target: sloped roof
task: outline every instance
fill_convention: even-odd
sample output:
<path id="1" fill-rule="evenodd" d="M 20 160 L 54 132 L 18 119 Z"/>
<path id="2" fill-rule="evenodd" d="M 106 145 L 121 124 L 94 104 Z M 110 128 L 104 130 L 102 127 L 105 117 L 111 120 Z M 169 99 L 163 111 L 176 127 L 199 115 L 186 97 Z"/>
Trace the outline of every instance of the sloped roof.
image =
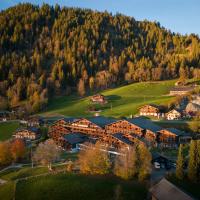
<path id="1" fill-rule="evenodd" d="M 186 112 L 196 112 L 200 111 L 200 105 L 199 105 L 195 103 L 188 103 L 188 105 L 186 107 Z"/>
<path id="2" fill-rule="evenodd" d="M 16 129 L 15 133 L 16 132 L 26 131 L 30 131 L 36 133 L 36 134 L 40 132 L 38 131 L 39 129 L 35 127 L 29 127 L 27 128 L 20 128 Z"/>
<path id="3" fill-rule="evenodd" d="M 159 183 L 155 185 L 151 188 L 150 189 L 151 194 L 158 200 L 193 200 L 193 198 L 187 194 L 185 193 L 173 184 L 164 178 L 159 182 Z"/>
<path id="4" fill-rule="evenodd" d="M 132 145 L 134 143 L 132 142 L 128 139 L 129 138 L 124 137 L 122 133 L 116 133 L 111 135 L 113 136 L 113 137 L 128 145 Z"/>
<path id="5" fill-rule="evenodd" d="M 159 126 L 155 124 L 150 120 L 140 117 L 136 117 L 138 118 L 128 119 L 127 120 L 127 121 L 140 127 L 143 129 L 146 129 L 156 133 L 157 132 L 163 129 Z"/>
<path id="6" fill-rule="evenodd" d="M 195 87 L 193 86 L 179 86 L 171 88 L 170 92 L 171 91 L 179 91 L 188 92 L 194 90 Z"/>
<path id="7" fill-rule="evenodd" d="M 67 134 L 63 136 L 63 137 L 67 142 L 71 144 L 71 145 L 85 142 L 87 139 L 88 138 L 84 135 L 80 133 L 69 133 L 71 134 Z"/>
<path id="8" fill-rule="evenodd" d="M 88 118 L 88 120 L 97 125 L 103 128 L 105 126 L 112 123 L 118 121 L 116 119 L 103 117 L 104 116 L 96 116 L 98 117 L 94 117 Z"/>
<path id="9" fill-rule="evenodd" d="M 183 136 L 190 135 L 190 134 L 183 131 L 179 130 L 175 128 L 166 128 L 166 130 L 171 132 L 178 136 Z"/>
<path id="10" fill-rule="evenodd" d="M 174 111 L 176 111 L 176 112 L 181 114 L 181 111 L 177 109 L 173 108 L 175 109 L 173 109 L 166 113 L 168 114 Z"/>

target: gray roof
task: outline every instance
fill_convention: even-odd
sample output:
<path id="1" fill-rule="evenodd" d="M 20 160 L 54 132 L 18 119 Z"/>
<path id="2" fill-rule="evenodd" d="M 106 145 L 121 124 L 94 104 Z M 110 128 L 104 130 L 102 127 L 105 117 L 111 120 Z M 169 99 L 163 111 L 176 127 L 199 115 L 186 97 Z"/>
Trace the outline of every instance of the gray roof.
<path id="1" fill-rule="evenodd" d="M 166 128 L 166 130 L 171 132 L 177 135 L 178 136 L 183 136 L 190 135 L 190 134 L 183 131 L 179 130 L 175 128 Z"/>
<path id="2" fill-rule="evenodd" d="M 86 141 L 87 141 L 88 138 L 84 135 L 80 133 L 69 133 L 71 134 L 67 134 L 62 137 L 66 140 L 66 141 L 72 145 L 75 144 L 82 143 Z"/>
<path id="3" fill-rule="evenodd" d="M 164 178 L 159 182 L 159 183 L 153 186 L 150 190 L 151 193 L 154 198 L 158 200 L 193 200 L 193 198 L 189 196 L 189 195 L 185 193 L 173 184 Z"/>
<path id="4" fill-rule="evenodd" d="M 150 120 L 140 117 L 136 117 L 138 118 L 128 119 L 126 120 L 129 121 L 131 123 L 136 125 L 137 126 L 142 128 L 143 129 L 149 130 L 155 133 L 163 129 L 159 126 L 155 124 Z"/>
<path id="5" fill-rule="evenodd" d="M 112 135 L 113 137 L 128 145 L 132 145 L 134 143 L 132 142 L 128 139 L 129 138 L 124 137 L 122 133 L 116 133 Z"/>
<path id="6" fill-rule="evenodd" d="M 88 118 L 88 120 L 97 125 L 103 128 L 105 126 L 112 123 L 118 121 L 116 119 L 104 117 L 102 116 L 97 116 L 99 117 L 94 117 Z"/>

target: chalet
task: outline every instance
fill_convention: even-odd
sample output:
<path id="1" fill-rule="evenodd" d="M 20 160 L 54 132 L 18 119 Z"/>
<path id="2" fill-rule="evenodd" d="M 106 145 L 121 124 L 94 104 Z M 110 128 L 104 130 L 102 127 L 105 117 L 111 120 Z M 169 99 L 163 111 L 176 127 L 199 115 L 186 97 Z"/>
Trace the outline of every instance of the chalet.
<path id="1" fill-rule="evenodd" d="M 158 133 L 158 140 L 159 146 L 166 147 L 176 148 L 180 143 L 185 143 L 190 141 L 191 139 L 191 138 L 190 134 L 184 132 L 174 128 L 165 128 L 167 129 L 160 130 Z"/>
<path id="2" fill-rule="evenodd" d="M 195 88 L 194 86 L 179 86 L 181 87 L 177 86 L 175 87 L 170 90 L 170 95 L 174 96 L 181 95 L 185 95 L 193 91 Z"/>
<path id="3" fill-rule="evenodd" d="M 189 103 L 188 103 L 185 110 L 187 111 L 185 112 L 191 116 L 194 116 L 198 113 L 200 112 L 200 104 L 195 103 L 191 102 Z"/>
<path id="4" fill-rule="evenodd" d="M 139 113 L 141 116 L 148 116 L 161 117 L 162 115 L 161 108 L 159 106 L 152 104 L 147 104 L 149 105 L 145 105 L 141 107 L 140 106 Z"/>
<path id="5" fill-rule="evenodd" d="M 100 117 L 94 117 L 87 119 L 85 118 L 79 119 L 71 123 L 70 126 L 69 126 L 72 132 L 78 132 L 87 134 L 95 136 L 99 136 L 100 135 L 105 134 L 105 130 L 104 127 L 108 124 L 112 123 L 117 120 L 109 118 L 107 118 L 99 116 Z"/>
<path id="6" fill-rule="evenodd" d="M 33 116 L 31 117 L 27 117 L 29 118 L 20 121 L 20 125 L 21 124 L 31 127 L 37 127 L 41 126 L 44 122 L 42 117 L 37 116 Z"/>
<path id="7" fill-rule="evenodd" d="M 86 135 L 79 133 L 69 133 L 71 134 L 67 134 L 62 137 L 62 147 L 67 150 L 77 151 L 78 149 L 79 144 L 81 144 L 87 141 L 88 141 L 88 137 Z"/>
<path id="8" fill-rule="evenodd" d="M 181 112 L 176 109 L 173 109 L 167 113 L 166 112 L 166 116 L 167 120 L 176 120 L 181 119 L 182 115 Z"/>
<path id="9" fill-rule="evenodd" d="M 117 149 L 123 147 L 128 147 L 134 144 L 132 141 L 127 138 L 124 134 L 120 133 L 113 133 L 115 134 L 110 134 L 103 137 L 101 140 L 102 141 L 107 144 L 111 147 L 113 147 Z"/>
<path id="10" fill-rule="evenodd" d="M 161 181 L 149 189 L 150 195 L 152 200 L 193 200 L 193 198 L 187 194 L 170 182 L 164 178 Z"/>
<path id="11" fill-rule="evenodd" d="M 93 95 L 90 99 L 93 103 L 106 104 L 107 102 L 107 101 L 104 95 L 100 94 L 95 94 L 97 95 Z"/>
<path id="12" fill-rule="evenodd" d="M 13 135 L 14 138 L 18 138 L 23 139 L 28 141 L 29 140 L 35 140 L 39 138 L 40 137 L 39 130 L 38 128 L 32 127 L 31 128 L 23 129 L 17 129 Z"/>
<path id="13" fill-rule="evenodd" d="M 141 127 L 144 131 L 143 130 L 144 134 L 144 138 L 148 145 L 149 144 L 155 146 L 157 145 L 157 139 L 158 131 L 162 130 L 162 128 L 154 123 L 150 120 L 145 119 L 140 117 L 136 117 L 138 118 L 129 119 L 130 122 L 138 126 L 139 127 Z"/>

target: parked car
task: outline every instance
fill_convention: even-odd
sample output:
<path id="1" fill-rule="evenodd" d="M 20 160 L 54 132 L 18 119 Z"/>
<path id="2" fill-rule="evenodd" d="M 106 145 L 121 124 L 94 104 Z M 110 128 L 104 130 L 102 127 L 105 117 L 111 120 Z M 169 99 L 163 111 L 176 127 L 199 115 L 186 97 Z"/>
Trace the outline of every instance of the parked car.
<path id="1" fill-rule="evenodd" d="M 154 162 L 154 165 L 155 169 L 160 169 L 161 165 L 160 167 L 160 163 L 156 162 Z"/>

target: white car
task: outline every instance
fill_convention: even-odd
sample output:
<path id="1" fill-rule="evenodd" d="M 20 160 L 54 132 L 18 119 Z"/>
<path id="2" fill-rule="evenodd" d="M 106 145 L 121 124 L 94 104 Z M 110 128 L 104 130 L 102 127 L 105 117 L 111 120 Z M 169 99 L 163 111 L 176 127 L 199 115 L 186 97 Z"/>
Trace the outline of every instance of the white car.
<path id="1" fill-rule="evenodd" d="M 156 162 L 154 162 L 154 165 L 155 169 L 160 169 L 161 165 L 160 167 L 160 163 Z"/>

